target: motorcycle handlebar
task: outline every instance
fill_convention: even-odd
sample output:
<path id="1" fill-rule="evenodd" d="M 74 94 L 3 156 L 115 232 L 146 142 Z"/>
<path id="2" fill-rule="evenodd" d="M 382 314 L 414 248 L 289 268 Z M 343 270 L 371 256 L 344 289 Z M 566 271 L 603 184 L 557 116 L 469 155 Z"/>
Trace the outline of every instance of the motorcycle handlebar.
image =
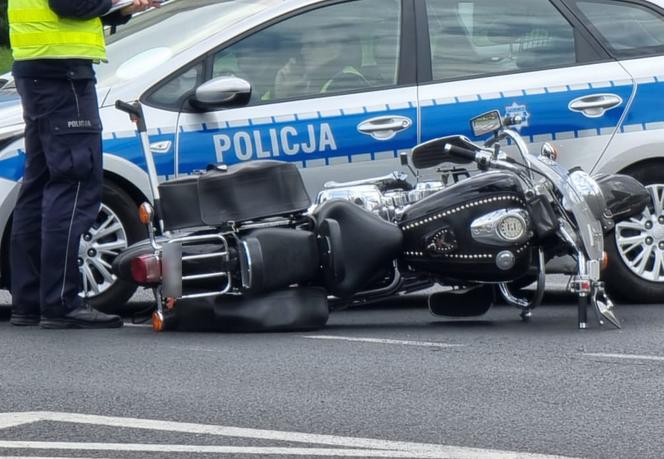
<path id="1" fill-rule="evenodd" d="M 448 153 L 463 159 L 472 161 L 476 161 L 477 153 L 478 152 L 448 143 L 444 145 L 443 150 Z"/>
<path id="2" fill-rule="evenodd" d="M 115 108 L 128 114 L 132 122 L 136 123 L 139 132 L 145 132 L 147 131 L 142 108 L 139 102 L 135 102 L 131 104 L 120 100 L 116 100 L 115 104 Z"/>

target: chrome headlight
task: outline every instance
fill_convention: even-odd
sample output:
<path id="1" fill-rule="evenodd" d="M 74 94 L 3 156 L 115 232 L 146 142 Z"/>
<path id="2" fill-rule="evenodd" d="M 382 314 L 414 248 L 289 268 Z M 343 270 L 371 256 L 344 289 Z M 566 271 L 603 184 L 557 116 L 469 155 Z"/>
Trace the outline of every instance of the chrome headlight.
<path id="1" fill-rule="evenodd" d="M 584 200 L 590 209 L 593 215 L 596 219 L 601 221 L 607 217 L 606 213 L 607 209 L 605 198 L 599 185 L 590 175 L 581 170 L 577 170 L 570 173 L 568 182 L 572 189 L 570 192 L 575 194 L 578 199 Z"/>

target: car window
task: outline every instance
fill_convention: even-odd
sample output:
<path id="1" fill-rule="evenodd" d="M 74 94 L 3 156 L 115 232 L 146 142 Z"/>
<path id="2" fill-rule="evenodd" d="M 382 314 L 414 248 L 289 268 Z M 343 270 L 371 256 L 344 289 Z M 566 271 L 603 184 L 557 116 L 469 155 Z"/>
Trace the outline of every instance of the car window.
<path id="1" fill-rule="evenodd" d="M 203 63 L 197 63 L 197 64 L 179 72 L 163 81 L 159 87 L 147 96 L 146 102 L 152 105 L 162 107 L 182 110 L 186 101 L 186 97 L 191 94 L 196 87 L 203 82 Z"/>
<path id="2" fill-rule="evenodd" d="M 427 5 L 431 51 L 433 80 L 442 80 L 505 72 L 518 72 L 550 67 L 576 64 L 575 40 L 573 27 L 548 0 L 512 0 L 507 8 L 504 2 L 492 0 L 428 0 Z"/>
<path id="3" fill-rule="evenodd" d="M 576 2 L 577 7 L 595 29 L 606 44 L 619 56 L 632 56 L 636 54 L 648 54 L 652 51 L 661 51 L 664 47 L 664 17 L 651 9 L 637 4 L 615 1 L 593 1 L 588 0 Z"/>
<path id="4" fill-rule="evenodd" d="M 315 9 L 287 19 L 256 32 L 216 54 L 213 63 L 213 77 L 231 75 L 245 79 L 252 84 L 252 95 L 250 105 L 322 94 L 330 94 L 395 85 L 397 80 L 400 22 L 400 0 L 358 0 Z"/>
<path id="5" fill-rule="evenodd" d="M 109 87 L 130 80 L 137 79 L 160 68 L 165 62 L 204 39 L 227 28 L 234 23 L 262 11 L 269 6 L 272 0 L 184 0 L 168 3 L 162 7 L 139 15 L 108 38 L 107 43 L 108 62 L 99 63 L 95 68 L 99 87 Z"/>

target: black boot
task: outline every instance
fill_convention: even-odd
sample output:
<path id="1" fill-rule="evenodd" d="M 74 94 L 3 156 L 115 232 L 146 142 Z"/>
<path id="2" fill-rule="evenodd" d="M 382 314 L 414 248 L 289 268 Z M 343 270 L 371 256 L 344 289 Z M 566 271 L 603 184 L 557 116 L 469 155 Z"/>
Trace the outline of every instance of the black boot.
<path id="1" fill-rule="evenodd" d="M 119 328 L 123 326 L 123 322 L 120 316 L 105 314 L 86 305 L 82 305 L 63 316 L 55 317 L 48 317 L 42 316 L 39 324 L 41 328 L 50 329 L 64 329 L 68 328 L 85 329 Z"/>
<path id="2" fill-rule="evenodd" d="M 40 314 L 20 313 L 12 312 L 10 323 L 15 326 L 35 326 L 39 325 L 40 321 Z"/>

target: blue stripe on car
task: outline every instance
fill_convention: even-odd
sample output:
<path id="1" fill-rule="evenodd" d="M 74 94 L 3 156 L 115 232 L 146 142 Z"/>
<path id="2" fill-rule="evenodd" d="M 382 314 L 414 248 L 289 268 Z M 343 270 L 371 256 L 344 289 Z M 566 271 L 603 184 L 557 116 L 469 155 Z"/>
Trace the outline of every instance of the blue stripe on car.
<path id="1" fill-rule="evenodd" d="M 398 115 L 416 119 L 416 103 L 410 102 L 393 107 L 379 104 L 348 109 L 299 113 L 293 115 L 181 126 L 180 131 L 180 145 L 181 173 L 190 173 L 220 159 L 229 165 L 249 160 L 270 158 L 296 162 L 306 168 L 308 164 L 325 165 L 377 158 L 396 157 L 398 151 L 411 148 L 413 144 L 415 124 L 409 128 L 410 135 L 399 134 L 385 145 L 385 149 L 379 152 L 373 151 L 375 142 L 368 136 L 359 132 L 356 126 L 368 116 Z M 530 89 L 507 92 L 498 92 L 434 99 L 421 102 L 422 141 L 454 133 L 470 135 L 467 119 L 482 112 L 497 109 L 503 112 L 509 106 L 525 106 L 530 115 L 528 126 L 522 128 L 521 133 L 532 142 L 609 134 L 618 123 L 623 110 L 611 110 L 599 118 L 587 118 L 581 114 L 572 112 L 567 107 L 570 100 L 605 89 L 622 97 L 624 104 L 629 100 L 633 87 L 629 80 L 600 83 Z M 664 114 L 652 101 L 664 99 L 664 86 L 661 79 L 653 77 L 638 85 L 638 93 L 621 128 L 623 132 L 663 128 Z M 104 152 L 126 158 L 145 170 L 145 163 L 136 132 L 125 131 L 104 135 Z M 20 150 L 17 155 L 7 151 L 0 161 L 0 177 L 16 181 L 22 177 L 24 156 Z M 155 156 L 159 176 L 171 176 L 174 172 L 174 158 L 172 153 Z M 174 133 L 160 133 L 150 137 L 151 142 L 174 140 Z M 230 144 L 220 157 L 220 144 L 215 145 L 215 135 L 218 142 L 230 139 Z M 325 136 L 329 129 L 333 137 L 333 143 Z M 284 138 L 290 148 L 284 149 Z M 325 148 L 319 152 L 322 140 Z"/>

